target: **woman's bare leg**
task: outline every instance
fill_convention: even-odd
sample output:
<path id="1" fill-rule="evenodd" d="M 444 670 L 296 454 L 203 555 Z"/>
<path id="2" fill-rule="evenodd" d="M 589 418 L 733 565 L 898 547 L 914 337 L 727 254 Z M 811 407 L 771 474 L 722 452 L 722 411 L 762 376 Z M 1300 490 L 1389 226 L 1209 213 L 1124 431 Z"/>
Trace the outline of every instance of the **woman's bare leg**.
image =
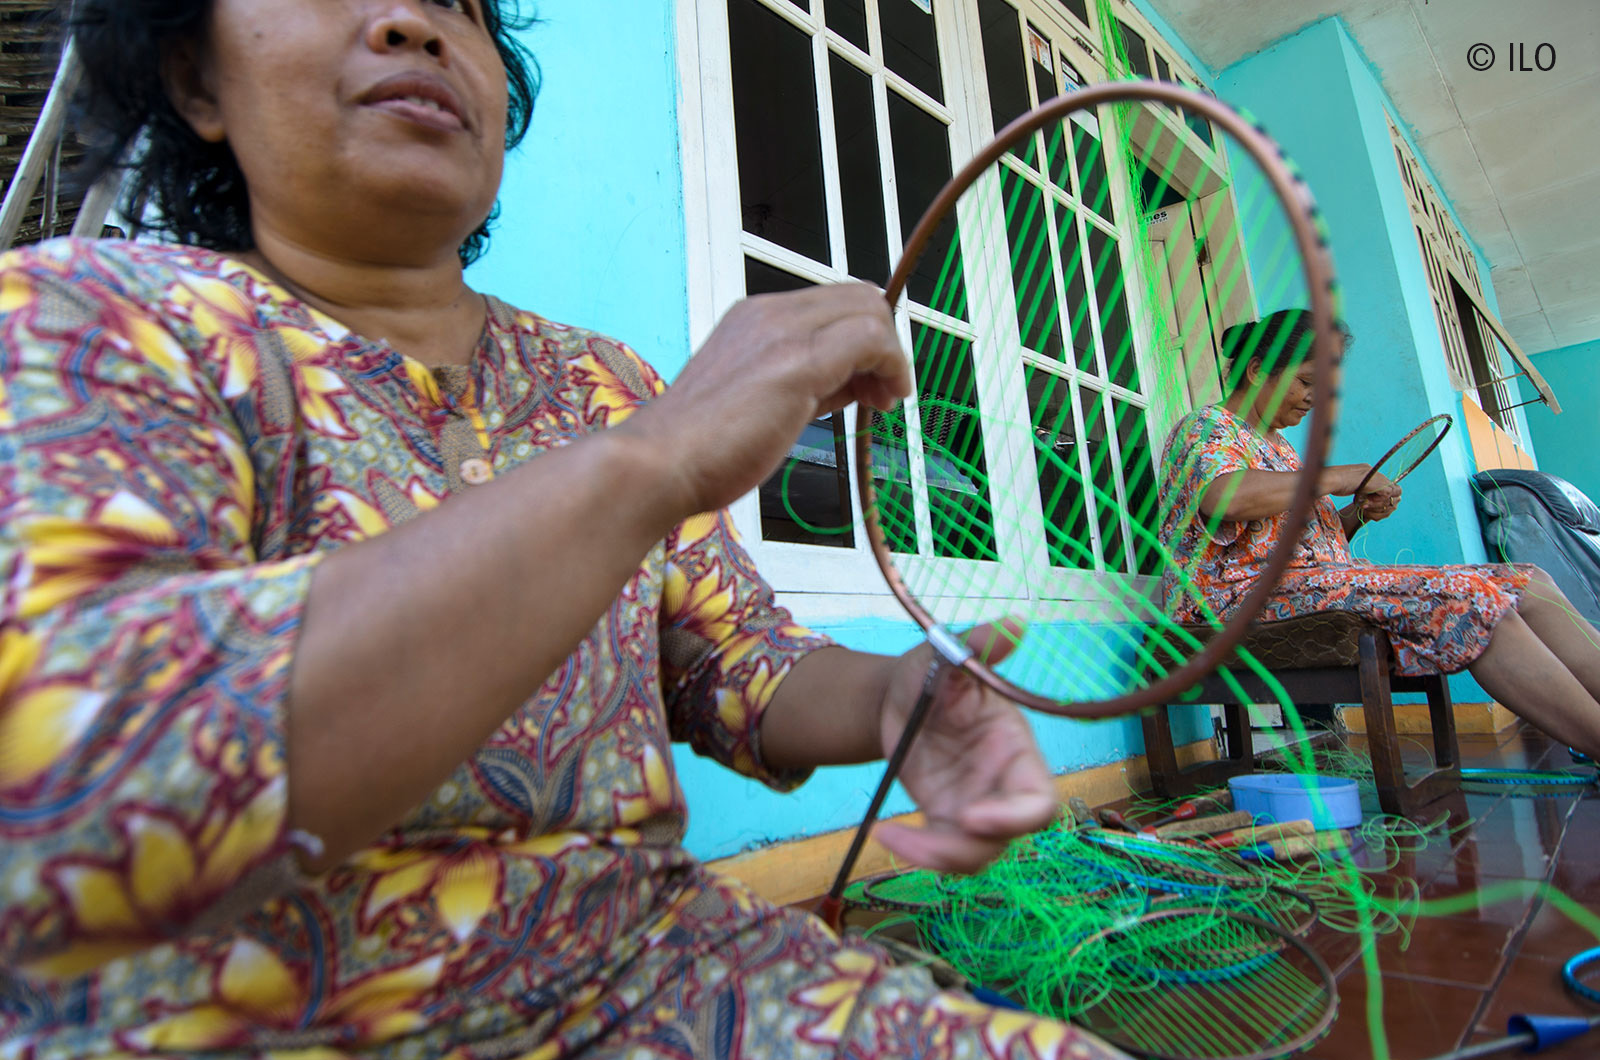
<path id="1" fill-rule="evenodd" d="M 1490 695 L 1553 737 L 1593 757 L 1600 758 L 1600 704 L 1554 652 L 1517 612 L 1508 613 L 1495 629 L 1488 648 L 1468 669 Z"/>
<path id="2" fill-rule="evenodd" d="M 1578 613 L 1561 591 L 1544 571 L 1538 569 L 1517 608 L 1525 622 L 1588 691 L 1591 697 L 1600 700 L 1600 631 Z"/>

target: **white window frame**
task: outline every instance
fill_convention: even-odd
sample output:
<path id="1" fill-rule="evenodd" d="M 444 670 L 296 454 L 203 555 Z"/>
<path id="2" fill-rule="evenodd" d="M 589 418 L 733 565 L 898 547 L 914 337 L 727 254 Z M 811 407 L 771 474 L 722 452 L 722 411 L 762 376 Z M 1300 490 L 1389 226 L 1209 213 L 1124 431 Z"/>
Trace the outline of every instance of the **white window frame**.
<path id="1" fill-rule="evenodd" d="M 842 269 L 826 267 L 744 231 L 740 212 L 725 205 L 740 202 L 727 12 L 729 0 L 683 0 L 678 4 L 679 100 L 686 223 L 690 338 L 696 349 L 745 290 L 744 258 L 748 256 L 820 284 L 848 279 Z M 824 4 L 813 0 L 808 14 L 786 0 L 760 0 L 766 7 L 812 35 L 829 237 L 840 260 L 845 248 L 828 58 L 830 49 L 872 76 L 882 169 L 890 178 L 883 191 L 889 246 L 901 246 L 885 83 L 949 123 L 951 158 L 956 169 L 993 135 L 976 0 L 933 0 L 947 102 L 939 104 L 823 26 Z M 1006 579 L 983 578 L 994 594 L 964 604 L 974 620 L 991 616 L 1007 603 L 1038 596 L 1062 601 L 1063 613 L 1092 618 L 1118 595 L 1114 585 L 1123 577 L 1145 590 L 1150 579 L 1117 571 L 1062 569 L 1049 564 L 1040 506 L 1024 502 L 1038 490 L 1031 447 L 1013 432 L 985 430 L 984 444 L 994 496 L 998 562 L 896 556 L 896 563 L 912 575 L 919 564 L 981 563 Z M 855 548 L 838 548 L 762 540 L 759 498 L 754 490 L 730 507 L 736 526 L 764 575 L 784 595 L 827 596 L 831 610 L 884 617 L 901 617 L 871 554 L 858 505 L 853 504 Z M 1161 407 L 1149 358 L 1152 345 L 1138 283 L 1123 288 L 1141 392 L 1135 393 L 1077 367 L 1070 356 L 1046 366 L 1068 381 L 1077 436 L 1084 437 L 1079 391 L 1088 382 L 1101 394 L 1103 425 L 1124 512 L 1126 487 L 1112 397 L 1143 408 L 1154 462 L 1166 428 L 1188 409 Z M 1054 0 L 1008 0 L 1043 30 L 1089 82 L 1105 76 L 1095 36 Z M 977 343 L 973 352 L 983 424 L 1027 422 L 1022 366 L 995 365 Z M 1128 277 L 1126 211 L 1132 200 L 1116 134 L 1106 129 L 1100 143 L 1121 222 L 1115 229 L 1099 224 L 1116 242 Z M 1196 86 L 1202 82 L 1131 4 L 1118 13 L 1169 60 L 1174 77 Z M 928 529 L 926 481 L 913 426 L 911 490 L 923 535 Z M 960 335 L 972 332 L 919 307 L 897 315 L 902 342 L 910 349 L 912 317 Z M 1087 284 L 1098 367 L 1105 365 L 1096 292 Z M 881 54 L 876 0 L 865 0 L 871 46 Z M 1088 520 L 1097 558 L 1102 554 L 1098 519 Z M 1010 311 L 975 315 L 980 319 L 1016 322 Z M 908 426 L 918 421 L 914 394 L 907 404 Z M 1001 262 L 1005 298 L 1010 299 L 1009 266 Z M 1204 152 L 1200 139 L 1185 128 L 1176 131 Z M 856 431 L 855 409 L 846 410 L 846 432 Z M 1125 548 L 1135 547 L 1124 513 Z M 969 281 L 987 271 L 968 264 Z M 1009 369 L 1010 380 L 984 379 Z M 974 301 L 995 293 L 969 290 Z M 1084 209 L 1086 225 L 1099 219 Z"/>

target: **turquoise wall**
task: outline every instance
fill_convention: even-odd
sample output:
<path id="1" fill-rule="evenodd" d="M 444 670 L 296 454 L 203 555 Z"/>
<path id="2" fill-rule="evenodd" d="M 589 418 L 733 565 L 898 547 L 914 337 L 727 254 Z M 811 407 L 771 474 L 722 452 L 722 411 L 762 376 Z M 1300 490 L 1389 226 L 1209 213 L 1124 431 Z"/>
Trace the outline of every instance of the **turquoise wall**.
<path id="1" fill-rule="evenodd" d="M 1370 66 L 1337 18 L 1320 21 L 1217 74 L 1218 96 L 1253 113 L 1299 165 L 1317 199 L 1328 228 L 1343 296 L 1343 312 L 1355 337 L 1347 355 L 1331 463 L 1370 461 L 1419 421 L 1443 411 L 1460 417 L 1462 398 L 1450 384 L 1421 259 L 1386 121 L 1391 106 Z M 1457 429 L 1441 447 L 1437 456 L 1406 479 L 1404 502 L 1394 516 L 1361 532 L 1354 543 L 1355 554 L 1378 562 L 1471 563 L 1485 560 L 1470 488 L 1472 464 L 1465 431 Z M 1452 694 L 1463 703 L 1489 699 L 1468 674 L 1452 678 Z"/>
<path id="2" fill-rule="evenodd" d="M 853 827 L 859 822 L 882 775 L 882 763 L 821 770 L 798 791 L 781 795 L 745 780 L 711 762 L 681 751 L 677 756 L 678 773 L 691 805 L 687 847 L 702 859 L 720 857 L 794 837 Z M 1087 723 L 1030 713 L 1035 735 L 1047 762 L 1058 771 L 1079 770 L 1122 761 L 1143 752 L 1141 725 L 1137 716 Z M 813 627 L 851 648 L 886 654 L 899 654 L 919 644 L 921 637 L 910 624 L 873 619 L 812 622 Z M 1209 737 L 1209 717 L 1203 710 L 1172 711 L 1174 741 L 1178 746 Z M 915 809 L 897 785 L 882 811 L 887 816 Z"/>
<path id="3" fill-rule="evenodd" d="M 1527 422 L 1538 450 L 1540 468 L 1570 481 L 1592 499 L 1600 503 L 1600 459 L 1596 458 L 1597 443 L 1600 439 L 1600 339 L 1539 354 L 1534 359 L 1535 365 L 1551 386 L 1563 408 L 1561 415 L 1553 415 L 1542 405 L 1527 406 Z"/>
<path id="4" fill-rule="evenodd" d="M 536 6 L 543 21 L 523 35 L 543 70 L 543 84 L 527 139 L 508 160 L 501 198 L 502 214 L 487 256 L 470 270 L 469 282 L 520 307 L 556 320 L 599 330 L 629 344 L 670 378 L 689 356 L 683 187 L 678 128 L 674 0 L 631 0 L 624 18 L 614 5 L 564 0 L 548 0 Z"/>

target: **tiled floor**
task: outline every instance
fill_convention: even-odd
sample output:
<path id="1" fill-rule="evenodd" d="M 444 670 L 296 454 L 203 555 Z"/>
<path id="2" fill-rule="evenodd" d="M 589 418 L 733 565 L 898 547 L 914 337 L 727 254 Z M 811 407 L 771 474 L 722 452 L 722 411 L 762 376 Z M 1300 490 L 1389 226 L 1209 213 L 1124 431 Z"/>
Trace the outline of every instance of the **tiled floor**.
<path id="1" fill-rule="evenodd" d="M 1440 805 L 1450 816 L 1451 834 L 1410 855 L 1379 878 L 1401 887 L 1414 880 L 1424 899 L 1462 898 L 1463 905 L 1446 916 L 1419 918 L 1404 949 L 1399 936 L 1382 937 L 1374 948 L 1376 985 L 1381 988 L 1382 1024 L 1393 1060 L 1422 1060 L 1505 1035 L 1510 1014 L 1600 1016 L 1600 1008 L 1570 996 L 1563 988 L 1559 970 L 1569 956 L 1600 943 L 1539 892 L 1546 882 L 1590 910 L 1600 914 L 1600 796 L 1528 797 L 1463 793 Z M 1319 1060 L 1362 1060 L 1371 1056 L 1368 1005 L 1372 981 L 1356 940 L 1319 927 L 1309 939 L 1338 975 L 1339 1013 L 1331 1033 L 1308 1053 Z M 1566 749 L 1527 730 L 1510 730 L 1496 736 L 1463 736 L 1460 741 L 1464 766 L 1571 769 Z M 1553 1060 L 1600 1059 L 1600 1029 L 1537 1055 Z"/>
<path id="2" fill-rule="evenodd" d="M 1588 796 L 1525 797 L 1460 792 L 1429 810 L 1434 820 L 1447 813 L 1450 820 L 1435 839 L 1376 876 L 1381 894 L 1414 888 L 1425 900 L 1458 899 L 1448 915 L 1417 918 L 1405 945 L 1398 934 L 1380 937 L 1373 948 L 1376 968 L 1366 968 L 1359 939 L 1318 926 L 1307 939 L 1338 977 L 1338 1016 L 1329 1034 L 1305 1054 L 1316 1060 L 1366 1060 L 1374 1055 L 1369 1028 L 1369 1003 L 1374 983 L 1381 992 L 1381 1024 L 1392 1060 L 1425 1060 L 1504 1036 L 1512 1014 L 1589 1017 L 1600 1015 L 1600 1009 L 1568 994 L 1561 983 L 1561 965 L 1576 952 L 1600 945 L 1596 937 L 1560 911 L 1543 890 L 1547 884 L 1600 916 L 1600 792 L 1590 787 Z M 1464 766 L 1571 770 L 1567 749 L 1528 729 L 1515 729 L 1493 736 L 1462 735 L 1460 745 Z M 1548 1060 L 1600 1060 L 1600 1027 L 1537 1055 Z M 1351 749 L 1361 748 L 1360 737 L 1351 737 Z M 1126 802 L 1114 806 L 1133 814 Z"/>

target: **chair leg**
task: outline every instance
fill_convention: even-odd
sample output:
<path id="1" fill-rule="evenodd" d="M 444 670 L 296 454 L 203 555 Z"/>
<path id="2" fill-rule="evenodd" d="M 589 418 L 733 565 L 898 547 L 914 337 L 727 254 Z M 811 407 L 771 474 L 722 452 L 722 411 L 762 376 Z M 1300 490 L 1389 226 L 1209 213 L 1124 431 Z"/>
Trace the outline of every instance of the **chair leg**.
<path id="1" fill-rule="evenodd" d="M 1379 633 L 1361 636 L 1360 684 L 1380 807 L 1386 813 L 1414 817 L 1433 801 L 1460 789 L 1459 755 L 1453 712 L 1445 677 L 1433 677 L 1426 684 L 1436 761 L 1435 767 L 1413 782 L 1407 783 L 1393 711 L 1390 676 L 1390 646 L 1386 635 Z"/>
<path id="2" fill-rule="evenodd" d="M 1389 677 L 1389 647 L 1387 637 L 1364 632 L 1359 639 L 1359 676 L 1369 749 L 1381 808 L 1386 813 L 1404 815 L 1407 789 L 1394 714 Z"/>
<path id="3" fill-rule="evenodd" d="M 1433 734 L 1436 765 L 1442 769 L 1459 768 L 1459 752 L 1456 728 L 1447 678 L 1443 676 L 1434 676 L 1428 680 L 1426 691 Z"/>
<path id="4" fill-rule="evenodd" d="M 1253 762 L 1253 748 L 1248 720 L 1248 705 L 1234 703 L 1224 705 L 1226 752 L 1225 759 L 1232 762 Z"/>
<path id="5" fill-rule="evenodd" d="M 1144 737 L 1146 759 L 1154 791 L 1162 798 L 1176 798 L 1190 793 L 1184 789 L 1182 772 L 1177 761 L 1171 730 L 1168 708 L 1163 704 L 1143 711 L 1141 719 Z"/>

